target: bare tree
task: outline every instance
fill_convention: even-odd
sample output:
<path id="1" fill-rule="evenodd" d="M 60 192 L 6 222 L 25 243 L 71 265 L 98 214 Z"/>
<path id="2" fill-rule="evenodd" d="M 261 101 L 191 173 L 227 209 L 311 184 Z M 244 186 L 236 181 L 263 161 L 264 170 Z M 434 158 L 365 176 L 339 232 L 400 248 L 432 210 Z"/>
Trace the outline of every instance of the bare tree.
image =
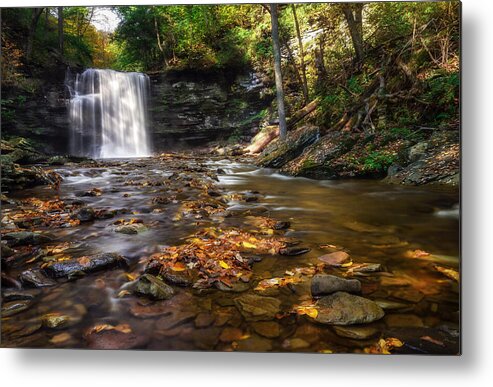
<path id="1" fill-rule="evenodd" d="M 276 89 L 277 93 L 277 98 L 279 121 L 279 136 L 281 140 L 285 140 L 287 133 L 287 129 L 285 112 L 284 101 L 284 97 L 281 66 L 281 58 L 278 23 L 278 4 L 270 4 L 270 9 L 272 29 L 273 48 L 274 56 L 274 65 Z"/>
<path id="2" fill-rule="evenodd" d="M 362 16 L 363 8 L 365 3 L 357 3 L 353 4 L 345 3 L 341 5 L 347 22 L 353 45 L 355 53 L 355 58 L 357 63 L 361 65 L 364 59 L 363 35 Z"/>

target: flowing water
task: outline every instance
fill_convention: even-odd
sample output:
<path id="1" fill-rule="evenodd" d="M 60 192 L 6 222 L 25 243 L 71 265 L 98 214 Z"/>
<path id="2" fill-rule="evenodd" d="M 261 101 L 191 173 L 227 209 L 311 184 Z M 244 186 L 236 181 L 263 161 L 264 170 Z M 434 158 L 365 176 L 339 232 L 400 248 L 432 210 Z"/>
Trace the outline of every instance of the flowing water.
<path id="1" fill-rule="evenodd" d="M 144 338 L 139 348 L 160 349 L 197 349 L 216 350 L 357 352 L 375 343 L 378 337 L 396 337 L 404 341 L 403 353 L 458 353 L 459 296 L 457 285 L 434 269 L 435 263 L 457 269 L 459 264 L 458 191 L 442 187 L 408 187 L 361 180 L 321 181 L 283 176 L 274 170 L 260 169 L 248 163 L 202 157 L 181 160 L 168 171 L 151 159 L 102 162 L 96 167 L 66 166 L 59 171 L 66 176 L 60 191 L 63 200 L 81 200 L 96 209 L 118 210 L 116 218 L 85 223 L 77 227 L 57 230 L 58 242 L 68 241 L 75 244 L 69 253 L 76 257 L 100 251 L 117 251 L 129 259 L 130 269 L 116 269 L 92 274 L 75 281 L 63 282 L 55 287 L 42 289 L 35 307 L 13 316 L 11 322 L 22 325 L 44 313 L 63 312 L 80 316 L 76 324 L 61 331 L 42 328 L 30 342 L 28 336 L 24 337 L 23 346 L 56 346 L 52 338 L 61 332 L 68 332 L 71 339 L 58 346 L 87 347 L 83 332 L 95 324 L 129 324 L 138 336 Z M 134 297 L 117 298 L 120 286 L 128 280 L 125 272 L 142 273 L 145 257 L 163 247 L 183 243 L 185 238 L 203 227 L 246 227 L 246 210 L 292 223 L 286 235 L 295 238 L 312 251 L 300 256 L 265 256 L 253 266 L 253 282 L 263 279 L 283 276 L 286 271 L 319 263 L 317 257 L 327 253 L 324 245 L 333 245 L 350 252 L 354 263 L 372 262 L 384 265 L 384 275 L 361 277 L 365 297 L 397 303 L 396 309 L 387 309 L 385 319 L 372 324 L 380 335 L 370 340 L 355 340 L 336 334 L 332 327 L 313 323 L 303 316 L 291 315 L 279 320 L 279 332 L 256 334 L 258 327 L 242 318 L 234 306 L 234 300 L 240 294 L 215 290 L 198 294 L 187 288 L 178 291 L 193 296 L 180 303 L 179 296 L 171 307 L 176 311 L 194 306 L 204 316 L 211 316 L 208 323 L 198 324 L 195 314 L 171 327 L 163 327 L 158 317 L 138 316 L 129 309 L 154 305 Z M 178 202 L 165 205 L 153 202 L 153 197 L 169 194 L 169 188 L 150 184 L 136 185 L 132 182 L 174 179 L 178 169 L 181 174 L 215 172 L 219 167 L 226 173 L 218 175 L 217 189 L 223 194 L 258 191 L 258 202 L 229 201 L 232 217 L 173 220 L 182 201 L 193 197 L 192 189 L 186 185 L 179 188 Z M 274 295 L 282 301 L 283 310 L 289 312 L 293 306 L 310 296 L 309 281 L 294 289 L 281 287 Z M 111 226 L 116 219 L 137 217 L 150 226 L 148 231 L 134 235 L 116 234 Z M 240 329 L 244 336 L 238 343 L 221 335 L 225 327 Z M 22 192 L 23 197 L 34 196 L 48 198 L 54 195 L 46 187 Z M 94 188 L 102 189 L 101 196 L 85 197 L 80 194 Z M 408 251 L 422 250 L 432 254 L 417 258 L 408 256 Z M 27 264 L 14 269 L 12 276 L 26 268 Z M 341 275 L 345 270 L 334 269 L 333 274 Z M 422 338 L 430 337 L 435 343 Z"/>
<path id="2" fill-rule="evenodd" d="M 149 93 L 149 77 L 141 73 L 128 73 L 111 70 L 89 69 L 77 75 L 73 87 L 69 87 L 71 98 L 69 106 L 70 128 L 70 151 L 73 155 L 97 158 L 132 157 L 141 157 L 150 155 L 150 146 L 147 127 L 147 104 Z"/>

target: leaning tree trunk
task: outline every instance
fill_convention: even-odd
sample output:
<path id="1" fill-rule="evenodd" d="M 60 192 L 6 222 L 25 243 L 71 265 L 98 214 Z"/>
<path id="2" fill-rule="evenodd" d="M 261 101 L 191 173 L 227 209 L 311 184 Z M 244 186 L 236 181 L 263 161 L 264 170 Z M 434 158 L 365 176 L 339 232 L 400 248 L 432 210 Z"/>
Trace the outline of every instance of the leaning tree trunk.
<path id="1" fill-rule="evenodd" d="M 64 54 L 64 36 L 63 27 L 64 23 L 63 12 L 63 7 L 58 7 L 58 32 L 59 48 L 62 58 Z"/>
<path id="2" fill-rule="evenodd" d="M 274 59 L 275 81 L 276 85 L 278 109 L 279 121 L 279 135 L 281 140 L 285 140 L 287 133 L 287 129 L 285 112 L 284 101 L 284 97 L 281 68 L 281 57 L 278 26 L 278 4 L 270 4 L 271 16 Z"/>

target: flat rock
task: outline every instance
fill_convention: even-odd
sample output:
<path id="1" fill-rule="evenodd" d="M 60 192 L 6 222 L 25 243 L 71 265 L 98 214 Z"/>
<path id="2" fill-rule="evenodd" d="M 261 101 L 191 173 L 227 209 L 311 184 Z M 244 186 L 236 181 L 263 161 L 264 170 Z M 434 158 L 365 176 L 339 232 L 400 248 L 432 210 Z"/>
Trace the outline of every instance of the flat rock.
<path id="1" fill-rule="evenodd" d="M 96 255 L 63 261 L 52 263 L 44 269 L 48 274 L 56 278 L 65 277 L 74 277 L 85 274 L 116 266 L 116 265 L 125 263 L 124 257 L 116 253 L 102 253 Z"/>
<path id="2" fill-rule="evenodd" d="M 361 293 L 361 282 L 355 279 L 345 279 L 335 276 L 331 275 L 317 274 L 312 278 L 311 283 L 311 292 L 313 296 L 317 296 L 326 294 L 330 294 L 334 293 L 338 291 L 344 291 L 350 293 Z"/>
<path id="3" fill-rule="evenodd" d="M 397 310 L 412 307 L 412 305 L 390 300 L 384 299 L 376 299 L 374 300 L 382 309 L 387 310 Z"/>
<path id="4" fill-rule="evenodd" d="M 93 349 L 118 350 L 127 349 L 131 349 L 144 346 L 148 342 L 149 338 L 147 336 L 139 335 L 132 333 L 125 333 L 115 330 L 103 330 L 103 331 L 91 333 L 90 335 L 86 336 L 87 343 L 87 347 Z"/>
<path id="5" fill-rule="evenodd" d="M 326 254 L 319 257 L 318 256 L 318 260 L 322 261 L 325 264 L 331 266 L 337 267 L 341 266 L 346 263 L 349 262 L 350 258 L 349 254 L 343 251 L 338 251 L 332 253 Z"/>
<path id="6" fill-rule="evenodd" d="M 14 232 L 5 234 L 1 237 L 5 240 L 8 241 L 10 246 L 31 245 L 39 245 L 44 243 L 48 243 L 53 241 L 53 237 L 48 235 L 36 232 L 22 231 Z"/>
<path id="7" fill-rule="evenodd" d="M 361 264 L 353 265 L 350 269 L 351 272 L 358 273 L 373 273 L 382 271 L 382 265 L 378 263 L 363 263 Z"/>
<path id="8" fill-rule="evenodd" d="M 256 333 L 264 337 L 270 338 L 274 338 L 279 336 L 280 334 L 280 324 L 274 321 L 260 321 L 258 322 L 254 322 L 250 325 Z"/>
<path id="9" fill-rule="evenodd" d="M 171 314 L 164 316 L 160 318 L 156 321 L 155 330 L 167 330 L 175 327 L 186 322 L 194 320 L 196 316 L 196 312 L 189 310 L 179 311 L 181 310 L 173 310 Z"/>
<path id="10" fill-rule="evenodd" d="M 239 281 L 235 282 L 230 286 L 226 285 L 222 282 L 220 281 L 216 281 L 215 283 L 215 287 L 220 290 L 222 291 L 229 292 L 233 292 L 240 293 L 246 291 L 250 289 L 250 285 L 247 283 L 241 282 Z"/>
<path id="11" fill-rule="evenodd" d="M 332 325 L 348 325 L 369 323 L 381 319 L 385 313 L 376 303 L 368 299 L 350 294 L 345 292 L 338 292 L 324 297 L 317 301 L 316 306 L 318 314 L 315 320 L 320 323 Z"/>
<path id="12" fill-rule="evenodd" d="M 228 327 L 224 328 L 219 337 L 220 342 L 226 342 L 226 343 L 240 340 L 243 335 L 243 333 L 241 329 L 233 327 Z"/>
<path id="13" fill-rule="evenodd" d="M 7 302 L 2 303 L 1 316 L 3 317 L 7 317 L 12 316 L 25 310 L 29 308 L 32 303 L 32 301 L 28 300 L 17 300 L 13 301 Z"/>
<path id="14" fill-rule="evenodd" d="M 22 272 L 19 276 L 19 280 L 25 285 L 30 286 L 37 288 L 55 286 L 57 282 L 43 274 L 40 269 L 33 269 L 27 270 Z"/>
<path id="15" fill-rule="evenodd" d="M 247 321 L 252 321 L 273 320 L 280 310 L 281 301 L 275 298 L 269 297 L 264 297 L 251 294 L 247 294 L 235 299 L 235 304 L 242 315 Z"/>
<path id="16" fill-rule="evenodd" d="M 202 312 L 204 313 L 199 313 L 196 317 L 194 321 L 195 326 L 198 328 L 205 328 L 209 326 L 214 322 L 215 318 L 214 314 Z"/>
<path id="17" fill-rule="evenodd" d="M 375 336 L 380 332 L 377 328 L 370 326 L 366 326 L 334 326 L 333 328 L 336 334 L 341 337 L 358 340 L 365 340 Z"/>

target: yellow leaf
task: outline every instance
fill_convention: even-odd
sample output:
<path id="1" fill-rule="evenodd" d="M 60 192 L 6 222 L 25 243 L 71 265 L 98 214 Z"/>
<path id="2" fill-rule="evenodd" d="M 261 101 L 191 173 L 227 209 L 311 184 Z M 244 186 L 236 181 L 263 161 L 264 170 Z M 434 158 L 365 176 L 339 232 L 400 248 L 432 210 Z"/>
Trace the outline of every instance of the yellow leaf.
<path id="1" fill-rule="evenodd" d="M 219 263 L 220 266 L 225 269 L 229 269 L 230 267 L 227 263 L 222 260 L 220 260 Z"/>
<path id="2" fill-rule="evenodd" d="M 252 249 L 256 249 L 257 247 L 257 246 L 251 243 L 244 241 L 242 243 L 243 247 Z"/>
<path id="3" fill-rule="evenodd" d="M 346 267 L 349 267 L 353 265 L 353 262 L 351 261 L 348 262 L 343 264 L 340 266 L 344 268 Z"/>

